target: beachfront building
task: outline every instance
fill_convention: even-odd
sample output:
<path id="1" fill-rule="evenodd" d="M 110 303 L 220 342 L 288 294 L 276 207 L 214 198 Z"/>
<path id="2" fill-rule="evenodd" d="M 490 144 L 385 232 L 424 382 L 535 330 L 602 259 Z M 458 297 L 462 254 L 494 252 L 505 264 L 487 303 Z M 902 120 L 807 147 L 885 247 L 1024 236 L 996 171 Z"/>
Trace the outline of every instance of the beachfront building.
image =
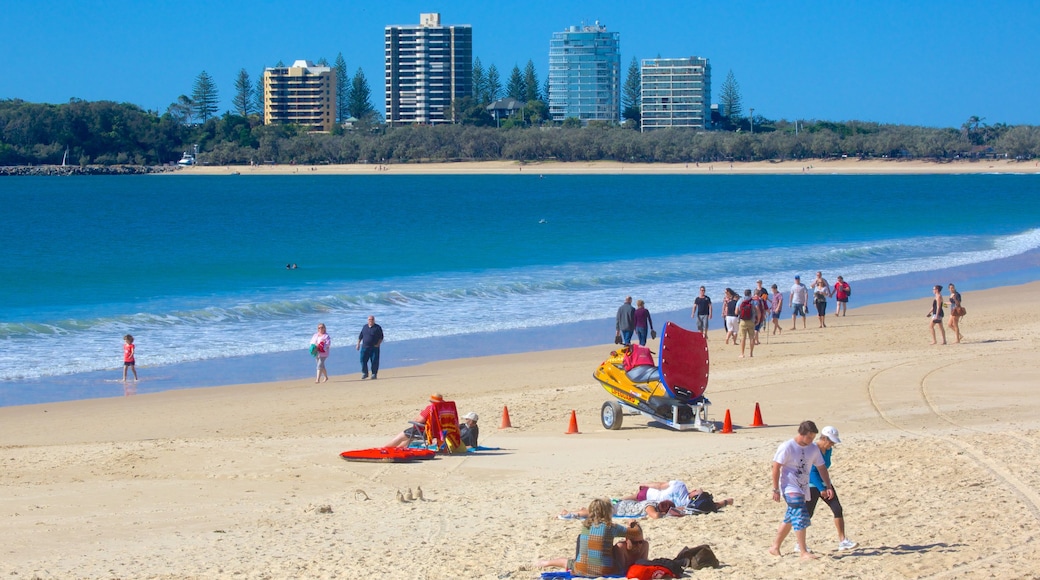
<path id="1" fill-rule="evenodd" d="M 621 72 L 618 32 L 610 32 L 597 21 L 594 25 L 571 26 L 566 31 L 553 33 L 550 43 L 549 64 L 549 112 L 553 121 L 562 121 L 568 118 L 578 118 L 584 123 L 591 121 L 605 121 L 615 123 L 620 122 L 620 102 Z"/>
<path id="2" fill-rule="evenodd" d="M 263 76 L 264 96 L 264 124 L 295 124 L 319 131 L 331 131 L 336 117 L 336 74 L 333 68 L 325 66 L 317 66 L 306 60 L 296 60 L 292 66 L 266 68 Z"/>
<path id="3" fill-rule="evenodd" d="M 711 101 L 710 66 L 708 59 L 695 57 L 682 58 L 666 58 L 644 59 L 641 64 L 641 131 L 669 127 L 687 127 L 705 129 L 711 122 Z"/>
<path id="4" fill-rule="evenodd" d="M 452 103 L 455 99 L 472 95 L 472 27 L 468 25 L 441 26 L 439 13 L 422 13 L 419 25 L 395 25 L 385 27 L 385 102 L 387 123 L 391 125 L 453 123 Z"/>

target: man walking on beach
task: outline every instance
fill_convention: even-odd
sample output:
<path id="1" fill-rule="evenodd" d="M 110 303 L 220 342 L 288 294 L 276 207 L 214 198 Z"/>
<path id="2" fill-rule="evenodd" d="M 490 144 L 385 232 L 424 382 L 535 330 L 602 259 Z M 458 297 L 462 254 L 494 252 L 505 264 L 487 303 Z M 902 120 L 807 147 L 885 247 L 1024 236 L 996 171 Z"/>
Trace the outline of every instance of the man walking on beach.
<path id="1" fill-rule="evenodd" d="M 379 368 L 380 345 L 384 338 L 383 331 L 380 325 L 376 324 L 374 316 L 369 315 L 367 320 L 367 324 L 363 326 L 359 336 L 356 348 L 361 352 L 360 358 L 362 369 L 362 379 L 367 379 L 369 376 L 369 363 L 371 363 L 371 375 L 373 380 L 377 379 L 377 375 Z"/>
<path id="2" fill-rule="evenodd" d="M 713 317 L 713 309 L 710 297 L 706 297 L 706 290 L 704 286 L 700 286 L 699 291 L 699 296 L 694 299 L 693 317 L 697 320 L 697 328 L 703 335 L 706 340 L 708 337 L 709 320 Z"/>
<path id="3" fill-rule="evenodd" d="M 635 309 L 632 305 L 632 297 L 628 296 L 618 310 L 616 316 L 616 338 L 620 336 L 621 342 L 624 346 L 630 346 L 633 333 L 635 327 L 634 318 Z"/>
<path id="4" fill-rule="evenodd" d="M 800 315 L 803 320 L 803 329 L 806 329 L 806 311 L 808 300 L 808 289 L 800 280 L 800 276 L 796 275 L 794 279 L 794 284 L 791 289 L 790 298 L 789 302 L 792 308 L 792 326 L 791 330 L 795 330 L 797 317 Z"/>
<path id="5" fill-rule="evenodd" d="M 806 542 L 806 529 L 810 524 L 810 517 L 806 504 L 806 498 L 810 495 L 809 484 L 810 472 L 813 466 L 817 468 L 824 486 L 820 496 L 829 501 L 833 496 L 831 481 L 821 451 L 813 441 L 816 437 L 818 430 L 814 422 L 807 420 L 799 425 L 797 436 L 781 444 L 773 458 L 772 469 L 772 495 L 774 501 L 779 502 L 783 496 L 787 506 L 784 519 L 778 528 L 777 535 L 769 550 L 770 555 L 781 556 L 780 547 L 791 529 L 795 530 L 797 547 L 802 559 L 815 559 L 819 557 L 809 551 Z"/>
<path id="6" fill-rule="evenodd" d="M 739 334 L 741 342 L 741 351 L 740 358 L 744 358 L 745 347 L 749 341 L 750 345 L 749 357 L 753 357 L 756 333 L 755 328 L 761 321 L 762 310 L 757 298 L 753 297 L 751 289 L 746 289 L 744 295 L 744 299 L 738 307 L 739 329 Z"/>

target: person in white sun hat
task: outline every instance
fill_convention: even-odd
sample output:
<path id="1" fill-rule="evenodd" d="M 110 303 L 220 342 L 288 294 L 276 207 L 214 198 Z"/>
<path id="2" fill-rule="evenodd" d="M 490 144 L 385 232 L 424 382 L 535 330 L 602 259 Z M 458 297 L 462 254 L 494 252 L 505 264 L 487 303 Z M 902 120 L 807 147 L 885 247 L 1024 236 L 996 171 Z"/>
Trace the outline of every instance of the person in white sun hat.
<path id="1" fill-rule="evenodd" d="M 832 488 L 833 494 L 830 500 L 823 498 L 833 513 L 839 540 L 838 550 L 849 550 L 855 548 L 858 544 L 847 537 L 845 533 L 843 510 L 836 491 Z M 826 426 L 820 431 L 820 436 L 816 443 L 823 455 L 825 466 L 830 470 L 832 453 L 834 445 L 841 443 L 837 429 L 832 426 Z M 810 475 L 810 496 L 807 506 L 810 518 L 812 518 L 817 502 L 821 497 L 821 489 L 826 488 L 816 467 L 813 466 Z"/>

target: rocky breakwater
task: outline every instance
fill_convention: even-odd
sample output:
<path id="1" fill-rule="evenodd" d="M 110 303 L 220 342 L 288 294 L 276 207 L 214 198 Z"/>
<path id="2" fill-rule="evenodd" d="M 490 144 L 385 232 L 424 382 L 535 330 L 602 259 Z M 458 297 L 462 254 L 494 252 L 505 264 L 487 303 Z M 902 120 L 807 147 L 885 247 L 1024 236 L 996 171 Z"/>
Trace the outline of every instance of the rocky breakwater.
<path id="1" fill-rule="evenodd" d="M 58 176 L 81 175 L 136 175 L 171 172 L 179 170 L 179 167 L 169 166 L 110 165 L 65 166 L 42 165 L 38 166 L 0 166 L 0 176 Z"/>

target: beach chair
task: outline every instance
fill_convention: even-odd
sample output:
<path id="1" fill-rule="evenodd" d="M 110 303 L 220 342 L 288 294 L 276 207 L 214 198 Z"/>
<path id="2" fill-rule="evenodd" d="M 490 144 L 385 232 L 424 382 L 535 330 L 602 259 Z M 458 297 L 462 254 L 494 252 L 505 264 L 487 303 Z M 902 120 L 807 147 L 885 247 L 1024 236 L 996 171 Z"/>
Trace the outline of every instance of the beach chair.
<path id="1" fill-rule="evenodd" d="M 424 444 L 429 448 L 453 454 L 466 452 L 466 447 L 462 442 L 457 409 L 454 401 L 443 401 L 430 404 L 435 408 L 429 415 L 424 426 Z"/>

